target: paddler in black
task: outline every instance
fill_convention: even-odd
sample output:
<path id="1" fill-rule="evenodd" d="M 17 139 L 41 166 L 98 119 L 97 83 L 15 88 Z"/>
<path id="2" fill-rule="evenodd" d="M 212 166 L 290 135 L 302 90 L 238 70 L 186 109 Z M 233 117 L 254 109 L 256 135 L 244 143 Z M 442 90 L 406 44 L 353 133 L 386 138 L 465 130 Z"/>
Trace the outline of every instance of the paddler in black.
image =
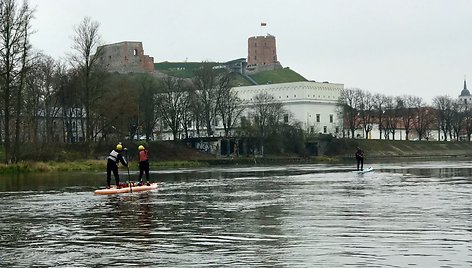
<path id="1" fill-rule="evenodd" d="M 361 171 L 363 170 L 364 154 L 363 150 L 359 147 L 357 147 L 357 151 L 356 151 L 355 155 L 357 162 L 357 168 L 358 172 L 360 169 Z"/>
<path id="2" fill-rule="evenodd" d="M 121 154 L 122 150 L 123 152 L 123 147 L 121 143 L 119 143 L 114 150 L 112 150 L 107 158 L 107 188 L 110 188 L 111 178 L 111 173 L 112 171 L 114 175 L 117 188 L 120 188 L 119 183 L 118 164 L 120 161 L 123 165 L 127 167 L 128 165 L 127 161 L 125 160 Z"/>

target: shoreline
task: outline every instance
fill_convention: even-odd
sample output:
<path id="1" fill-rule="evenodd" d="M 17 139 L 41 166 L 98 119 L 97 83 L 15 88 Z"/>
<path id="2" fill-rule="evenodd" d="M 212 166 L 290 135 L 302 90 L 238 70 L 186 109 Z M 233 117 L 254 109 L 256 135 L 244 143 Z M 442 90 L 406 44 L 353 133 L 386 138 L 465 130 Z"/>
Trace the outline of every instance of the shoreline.
<path id="1" fill-rule="evenodd" d="M 178 161 L 154 161 L 150 163 L 151 169 L 158 170 L 162 170 L 180 168 L 190 168 L 222 166 L 246 166 L 279 165 L 304 164 L 350 164 L 355 163 L 354 157 L 342 156 L 330 157 L 322 156 L 320 157 L 249 157 L 223 158 L 208 160 Z M 33 173 L 63 172 L 80 171 L 94 171 L 98 172 L 106 170 L 106 162 L 102 160 L 78 160 L 67 162 L 23 162 L 8 165 L 0 164 L 0 174 Z M 468 154 L 455 155 L 451 154 L 425 155 L 412 154 L 408 155 L 371 155 L 366 157 L 366 162 L 370 163 L 389 162 L 418 161 L 436 161 L 459 160 L 459 161 L 472 160 L 472 155 Z M 138 163 L 132 162 L 129 167 L 130 171 L 138 171 Z M 121 166 L 120 170 L 127 169 Z"/>

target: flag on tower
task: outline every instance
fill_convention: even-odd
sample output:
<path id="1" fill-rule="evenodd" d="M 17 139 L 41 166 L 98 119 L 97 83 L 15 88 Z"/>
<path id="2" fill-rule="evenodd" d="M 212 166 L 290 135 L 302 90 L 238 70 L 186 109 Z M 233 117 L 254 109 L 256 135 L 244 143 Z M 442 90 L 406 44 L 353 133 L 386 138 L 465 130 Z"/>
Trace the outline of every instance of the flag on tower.
<path id="1" fill-rule="evenodd" d="M 267 26 L 267 23 L 263 22 L 261 22 L 261 26 Z"/>

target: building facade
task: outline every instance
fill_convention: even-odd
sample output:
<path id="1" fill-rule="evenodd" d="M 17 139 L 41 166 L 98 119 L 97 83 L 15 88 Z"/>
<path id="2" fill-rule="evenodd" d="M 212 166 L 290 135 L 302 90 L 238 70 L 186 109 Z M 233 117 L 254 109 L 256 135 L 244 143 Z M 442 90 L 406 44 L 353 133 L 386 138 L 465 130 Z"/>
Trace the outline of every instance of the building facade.
<path id="1" fill-rule="evenodd" d="M 299 122 L 304 130 L 308 133 L 316 133 L 331 134 L 335 136 L 339 135 L 341 129 L 342 123 L 337 114 L 337 103 L 344 86 L 343 84 L 323 82 L 305 81 L 301 82 L 297 82 L 274 84 L 234 87 L 234 89 L 243 103 L 247 103 L 250 110 L 251 102 L 255 96 L 261 93 L 266 93 L 272 95 L 275 101 L 281 102 L 288 113 L 288 116 L 291 122 Z"/>

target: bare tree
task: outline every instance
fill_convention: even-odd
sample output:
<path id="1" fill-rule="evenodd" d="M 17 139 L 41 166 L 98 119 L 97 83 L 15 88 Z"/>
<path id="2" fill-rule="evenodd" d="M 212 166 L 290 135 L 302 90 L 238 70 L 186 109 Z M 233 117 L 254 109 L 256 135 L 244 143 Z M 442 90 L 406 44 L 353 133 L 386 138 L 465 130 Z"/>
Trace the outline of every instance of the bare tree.
<path id="1" fill-rule="evenodd" d="M 135 135 L 135 119 L 138 113 L 138 90 L 134 84 L 124 77 L 120 76 L 110 78 L 103 81 L 103 93 L 107 97 L 98 99 L 97 102 L 92 111 L 96 117 L 96 121 L 95 126 L 93 139 L 98 139 L 99 144 L 100 143 L 112 134 L 114 139 L 123 139 L 127 136 L 131 137 Z"/>
<path id="2" fill-rule="evenodd" d="M 383 116 L 382 125 L 381 123 L 383 130 L 384 128 L 384 139 L 389 140 L 391 135 L 393 140 L 395 139 L 395 135 L 397 127 L 398 119 L 397 109 L 396 108 L 397 106 L 395 102 L 393 97 L 387 97 L 386 96 L 384 106 L 385 108 L 385 112 Z"/>
<path id="3" fill-rule="evenodd" d="M 418 135 L 419 140 L 427 139 L 430 133 L 429 132 L 431 128 L 436 117 L 435 110 L 428 107 L 424 107 L 426 106 L 422 98 L 418 97 L 413 97 L 410 103 L 412 108 L 409 110 L 413 111 L 413 126 L 416 131 Z"/>
<path id="4" fill-rule="evenodd" d="M 94 72 L 99 66 L 99 57 L 101 56 L 102 52 L 99 46 L 101 39 L 99 32 L 99 23 L 90 19 L 89 17 L 85 17 L 82 21 L 74 30 L 75 34 L 73 37 L 73 48 L 76 53 L 70 56 L 70 62 L 79 72 L 83 87 L 83 95 L 82 100 L 85 110 L 85 129 L 86 133 L 85 138 L 87 142 L 91 142 L 94 135 L 93 131 L 97 122 L 94 119 L 93 112 L 94 106 L 100 97 L 98 90 L 99 84 L 93 82 L 96 82 Z"/>
<path id="5" fill-rule="evenodd" d="M 183 79 L 174 78 L 169 76 L 164 79 L 161 84 L 157 99 L 159 104 L 157 107 L 159 115 L 167 127 L 168 126 L 171 130 L 173 135 L 173 139 L 176 140 L 179 138 L 180 127 L 181 127 L 187 100 L 188 91 L 184 89 Z"/>
<path id="6" fill-rule="evenodd" d="M 373 105 L 374 115 L 376 115 L 379 129 L 379 139 L 382 139 L 383 128 L 383 124 L 382 123 L 384 119 L 384 115 L 386 111 L 385 106 L 387 101 L 387 97 L 385 95 L 379 94 L 375 94 L 372 99 L 373 99 L 372 103 Z"/>
<path id="7" fill-rule="evenodd" d="M 213 135 L 214 129 L 216 125 L 218 109 L 223 97 L 223 92 L 229 88 L 230 88 L 231 76 L 227 70 L 215 69 L 213 65 L 207 62 L 203 62 L 202 67 L 195 71 L 194 82 L 196 100 L 198 101 L 201 108 L 203 121 L 206 127 L 207 135 L 209 136 Z"/>
<path id="8" fill-rule="evenodd" d="M 276 101 L 273 95 L 266 93 L 260 93 L 254 97 L 254 101 L 252 103 L 252 117 L 254 120 L 258 135 L 261 141 L 261 154 L 264 155 L 264 141 L 267 137 L 271 131 L 275 131 L 281 123 L 283 118 L 285 111 L 281 102 Z"/>
<path id="9" fill-rule="evenodd" d="M 369 134 L 371 131 L 373 127 L 374 104 L 372 95 L 369 92 L 360 90 L 358 96 L 358 100 L 357 98 L 358 103 L 357 105 L 359 108 L 359 114 L 364 131 L 365 135 L 365 138 L 368 139 L 369 138 Z"/>
<path id="10" fill-rule="evenodd" d="M 464 126 L 465 132 L 467 137 L 467 141 L 469 141 L 471 140 L 472 130 L 472 108 L 470 103 L 464 103 Z"/>
<path id="11" fill-rule="evenodd" d="M 360 89 L 343 89 L 340 96 L 338 100 L 338 108 L 339 117 L 343 119 L 343 129 L 346 125 L 351 134 L 351 137 L 354 138 L 355 136 L 355 131 L 359 125 L 358 115 L 359 107 L 358 108 L 359 100 L 359 95 L 361 91 Z"/>
<path id="12" fill-rule="evenodd" d="M 18 6 L 15 0 L 0 0 L 0 84 L 0 88 L 3 102 L 5 153 L 5 162 L 8 163 L 12 160 L 16 161 L 11 149 L 11 131 L 10 129 L 12 117 L 12 113 L 17 116 L 16 126 L 20 126 L 20 116 L 22 104 L 22 90 L 25 75 L 26 61 L 30 47 L 28 39 L 31 32 L 30 22 L 34 11 L 29 6 L 25 1 L 21 7 Z M 16 101 L 16 106 L 11 104 Z"/>
<path id="13" fill-rule="evenodd" d="M 146 139 L 148 142 L 153 135 L 154 128 L 156 124 L 156 106 L 158 109 L 157 100 L 157 80 L 150 75 L 147 74 L 138 76 L 138 89 L 139 93 L 138 112 L 138 125 L 142 130 L 146 137 Z"/>
<path id="14" fill-rule="evenodd" d="M 403 95 L 405 96 L 397 97 L 397 102 L 399 110 L 399 114 L 402 118 L 403 124 L 405 131 L 406 140 L 409 140 L 409 135 L 411 130 L 414 126 L 413 125 L 415 116 L 417 116 L 418 109 L 422 104 L 423 106 L 423 102 L 421 98 L 407 95 Z"/>
<path id="15" fill-rule="evenodd" d="M 235 88 L 224 88 L 222 94 L 223 95 L 219 104 L 219 113 L 222 119 L 224 129 L 225 133 L 225 136 L 228 136 L 230 131 L 231 131 L 241 115 L 245 111 L 245 106 L 242 101 L 238 96 Z"/>
<path id="16" fill-rule="evenodd" d="M 433 102 L 435 109 L 436 107 L 437 113 L 438 131 L 442 131 L 442 135 L 445 141 L 447 138 L 448 134 L 451 135 L 451 128 L 452 112 L 453 100 L 450 96 L 444 95 L 442 96 L 438 96 L 433 99 Z M 441 133 L 439 133 L 438 137 L 441 137 Z"/>
<path id="17" fill-rule="evenodd" d="M 463 105 L 460 101 L 456 100 L 452 102 L 451 113 L 452 113 L 451 122 L 452 131 L 453 131 L 455 139 L 458 140 L 460 139 L 460 135 L 462 128 L 463 130 L 465 119 L 465 109 L 467 107 Z"/>

